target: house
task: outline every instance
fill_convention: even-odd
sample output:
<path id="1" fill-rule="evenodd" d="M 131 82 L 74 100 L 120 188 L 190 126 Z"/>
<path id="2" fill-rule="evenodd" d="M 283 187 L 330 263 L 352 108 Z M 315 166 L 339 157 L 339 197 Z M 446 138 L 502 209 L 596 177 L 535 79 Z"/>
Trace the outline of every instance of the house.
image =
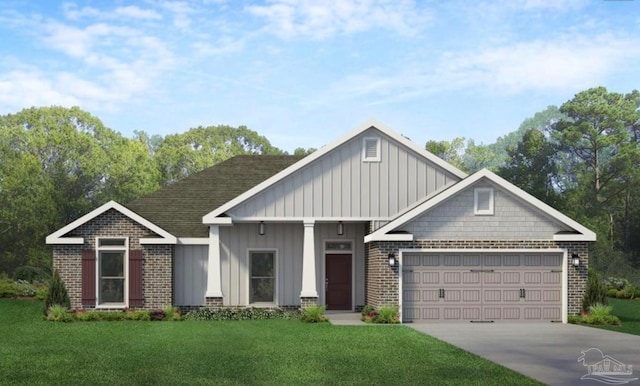
<path id="1" fill-rule="evenodd" d="M 486 169 L 469 176 L 376 121 L 367 123 L 304 158 L 289 156 L 237 156 L 128 204 L 109 202 L 49 235 L 45 241 L 53 246 L 53 264 L 65 282 L 74 308 L 131 308 L 156 309 L 171 304 L 185 308 L 231 306 L 298 307 L 320 302 L 330 310 L 358 310 L 365 305 L 399 304 L 404 322 L 445 321 L 567 321 L 567 315 L 579 313 L 587 276 L 588 244 L 597 238 L 593 232 Z"/>

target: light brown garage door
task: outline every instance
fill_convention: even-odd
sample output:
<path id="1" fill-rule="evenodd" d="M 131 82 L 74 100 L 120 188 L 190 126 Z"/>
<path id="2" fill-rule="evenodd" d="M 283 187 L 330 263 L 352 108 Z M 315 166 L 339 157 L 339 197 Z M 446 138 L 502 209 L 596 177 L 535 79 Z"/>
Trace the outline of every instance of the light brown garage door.
<path id="1" fill-rule="evenodd" d="M 562 321 L 562 255 L 558 253 L 468 253 L 404 253 L 402 264 L 403 275 L 402 302 L 403 322 L 456 321 L 488 322 L 495 321 Z"/>

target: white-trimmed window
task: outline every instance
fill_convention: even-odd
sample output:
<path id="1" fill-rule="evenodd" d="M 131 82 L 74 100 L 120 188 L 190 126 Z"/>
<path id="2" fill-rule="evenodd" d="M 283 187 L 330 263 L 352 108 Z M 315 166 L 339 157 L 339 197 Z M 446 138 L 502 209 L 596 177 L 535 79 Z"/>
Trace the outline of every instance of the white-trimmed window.
<path id="1" fill-rule="evenodd" d="M 264 303 L 272 304 L 277 302 L 276 295 L 276 274 L 277 270 L 276 263 L 276 251 L 272 250 L 249 250 L 249 304 Z"/>
<path id="2" fill-rule="evenodd" d="M 104 307 L 119 307 L 126 306 L 126 301 L 128 297 L 127 281 L 128 261 L 128 238 L 97 238 L 97 305 Z"/>
<path id="3" fill-rule="evenodd" d="M 494 188 L 475 188 L 474 191 L 474 215 L 494 215 Z"/>
<path id="4" fill-rule="evenodd" d="M 376 137 L 364 137 L 363 140 L 363 162 L 380 162 L 381 158 L 380 154 L 381 148 L 381 143 L 380 138 Z"/>

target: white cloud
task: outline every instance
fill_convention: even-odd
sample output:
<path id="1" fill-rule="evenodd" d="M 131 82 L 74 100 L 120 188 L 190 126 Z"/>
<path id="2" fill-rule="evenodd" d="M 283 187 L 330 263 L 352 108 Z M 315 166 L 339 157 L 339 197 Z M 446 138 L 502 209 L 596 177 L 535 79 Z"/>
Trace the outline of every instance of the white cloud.
<path id="1" fill-rule="evenodd" d="M 126 6 L 122 7 L 119 7 L 114 10 L 113 14 L 118 17 L 125 17 L 133 19 L 137 19 L 158 20 L 162 19 L 162 15 L 157 12 L 153 10 L 147 9 L 142 9 L 136 6 Z"/>
<path id="2" fill-rule="evenodd" d="M 381 29 L 390 30 L 403 35 L 411 35 L 421 30 L 430 18 L 425 11 L 416 6 L 415 2 L 411 0 L 313 0 L 271 0 L 268 5 L 255 5 L 244 8 L 251 14 L 266 20 L 266 30 L 284 38 L 291 38 L 299 36 L 305 36 L 317 39 L 322 39 L 336 35 L 367 31 L 374 29 Z"/>
<path id="3" fill-rule="evenodd" d="M 0 106 L 7 112 L 13 112 L 27 107 L 36 106 L 59 105 L 70 107 L 78 104 L 79 100 L 73 96 L 60 91 L 59 86 L 45 75 L 36 70 L 21 69 L 8 72 L 0 75 Z"/>
<path id="4" fill-rule="evenodd" d="M 84 7 L 80 8 L 74 3 L 64 3 L 62 7 L 63 9 L 63 13 L 67 19 L 74 21 L 90 18 L 103 19 L 103 20 L 112 19 L 122 20 L 123 18 L 127 19 L 142 20 L 158 20 L 162 19 L 162 15 L 154 10 L 150 9 L 143 9 L 134 5 L 117 7 L 112 10 L 102 10 L 92 7 Z"/>

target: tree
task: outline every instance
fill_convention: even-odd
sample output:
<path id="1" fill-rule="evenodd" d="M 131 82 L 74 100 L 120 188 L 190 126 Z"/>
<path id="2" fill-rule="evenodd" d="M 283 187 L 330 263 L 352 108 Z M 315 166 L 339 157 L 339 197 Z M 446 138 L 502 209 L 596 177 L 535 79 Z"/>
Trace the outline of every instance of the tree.
<path id="1" fill-rule="evenodd" d="M 553 183 L 557 170 L 554 161 L 555 150 L 542 132 L 536 129 L 530 129 L 524 133 L 521 141 L 514 147 L 509 148 L 507 152 L 509 159 L 506 165 L 502 166 L 497 173 L 510 182 L 550 205 L 555 206 L 557 199 L 557 194 L 554 188 Z"/>
<path id="2" fill-rule="evenodd" d="M 426 143 L 425 149 L 447 162 L 462 170 L 465 170 L 462 159 L 465 151 L 465 137 L 457 137 L 450 141 L 435 141 L 431 140 Z"/>
<path id="3" fill-rule="evenodd" d="M 140 141 L 128 139 L 103 125 L 99 119 L 76 107 L 68 108 L 54 106 L 25 109 L 15 114 L 0 116 L 0 271 L 11 272 L 21 266 L 28 265 L 48 269 L 50 265 L 50 252 L 43 241 L 46 235 L 111 199 L 124 202 L 157 189 L 159 185 L 159 175 L 151 159 L 147 145 Z"/>
<path id="4" fill-rule="evenodd" d="M 167 135 L 157 150 L 155 158 L 163 180 L 165 184 L 170 184 L 189 175 L 236 155 L 245 154 L 285 154 L 279 149 L 272 146 L 266 138 L 244 126 L 237 128 L 226 126 L 210 126 L 193 128 L 182 134 Z"/>

